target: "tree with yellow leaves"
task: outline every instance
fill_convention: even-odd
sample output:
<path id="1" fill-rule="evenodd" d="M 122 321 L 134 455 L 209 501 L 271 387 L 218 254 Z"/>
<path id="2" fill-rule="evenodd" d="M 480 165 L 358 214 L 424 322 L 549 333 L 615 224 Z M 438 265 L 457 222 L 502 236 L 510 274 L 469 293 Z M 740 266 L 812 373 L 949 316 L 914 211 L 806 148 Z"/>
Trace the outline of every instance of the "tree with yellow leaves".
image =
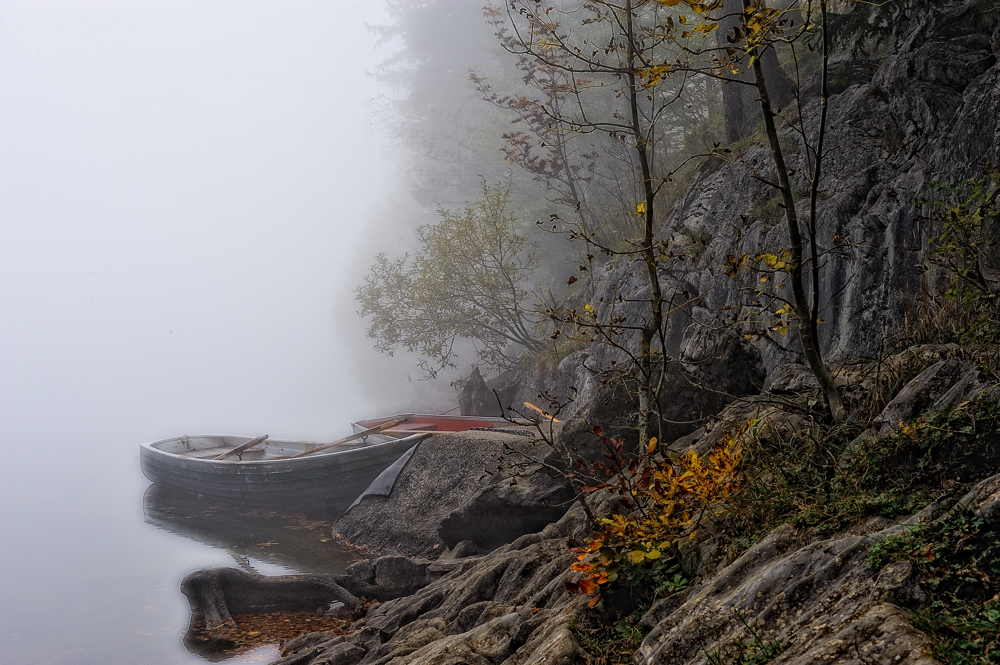
<path id="1" fill-rule="evenodd" d="M 569 584 L 569 591 L 594 595 L 589 605 L 597 605 L 606 589 L 615 584 L 635 584 L 650 576 L 679 575 L 681 571 L 681 547 L 696 536 L 705 512 L 735 493 L 742 483 L 741 461 L 743 436 L 756 424 L 752 420 L 728 435 L 703 459 L 692 449 L 683 455 L 659 456 L 655 438 L 651 440 L 646 455 L 639 462 L 625 466 L 617 475 L 617 484 L 604 486 L 620 491 L 631 510 L 597 520 L 597 530 L 588 544 L 574 549 L 578 560 L 570 568 L 585 574 L 579 581 Z"/>

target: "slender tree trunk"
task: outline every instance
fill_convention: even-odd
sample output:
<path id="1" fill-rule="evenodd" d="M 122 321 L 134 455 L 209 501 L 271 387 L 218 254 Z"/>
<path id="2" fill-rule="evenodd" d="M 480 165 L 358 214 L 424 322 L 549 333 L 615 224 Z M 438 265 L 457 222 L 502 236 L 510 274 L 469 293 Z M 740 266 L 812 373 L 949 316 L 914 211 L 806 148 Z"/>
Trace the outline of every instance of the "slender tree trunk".
<path id="1" fill-rule="evenodd" d="M 633 20 L 631 2 L 626 2 L 625 7 L 627 35 L 627 76 L 632 132 L 641 173 L 644 205 L 643 217 L 644 229 L 641 252 L 651 290 L 650 297 L 650 317 L 642 327 L 640 337 L 639 415 L 638 430 L 640 447 L 645 448 L 651 437 L 651 415 L 656 409 L 657 392 L 653 385 L 653 344 L 661 327 L 663 314 L 663 299 L 658 277 L 658 258 L 654 249 L 655 234 L 654 215 L 655 192 L 652 181 L 648 141 L 642 130 L 638 108 L 638 90 L 635 76 Z"/>
<path id="2" fill-rule="evenodd" d="M 722 98 L 725 128 L 725 140 L 729 145 L 751 134 L 761 119 L 761 111 L 758 102 L 753 73 L 746 66 L 747 56 L 739 61 L 740 73 L 728 76 L 742 82 L 730 81 L 724 82 L 722 86 Z M 762 55 L 762 67 L 772 101 L 779 109 L 787 106 L 793 99 L 792 84 L 781 68 L 773 48 L 767 48 Z M 724 15 L 720 23 L 720 29 L 716 31 L 719 48 L 728 46 L 727 37 L 733 34 L 734 29 L 741 26 L 743 4 L 742 0 L 724 0 Z"/>
<path id="3" fill-rule="evenodd" d="M 759 97 L 768 142 L 774 161 L 784 208 L 790 244 L 790 264 L 788 273 L 792 289 L 798 333 L 805 358 L 820 386 L 833 419 L 838 423 L 845 421 L 846 414 L 842 399 L 832 375 L 823 362 L 816 329 L 817 320 L 804 286 L 802 270 L 803 254 L 803 245 L 788 171 L 780 144 L 775 122 L 775 114 L 768 93 L 768 88 L 760 60 L 756 55 L 756 48 L 749 53 L 753 58 L 752 70 Z M 811 266 L 813 283 L 818 284 L 818 267 L 814 262 Z M 817 151 L 815 167 L 818 171 L 821 156 Z M 750 0 L 742 0 L 744 10 L 749 8 Z M 815 231 L 814 220 L 809 226 Z"/>

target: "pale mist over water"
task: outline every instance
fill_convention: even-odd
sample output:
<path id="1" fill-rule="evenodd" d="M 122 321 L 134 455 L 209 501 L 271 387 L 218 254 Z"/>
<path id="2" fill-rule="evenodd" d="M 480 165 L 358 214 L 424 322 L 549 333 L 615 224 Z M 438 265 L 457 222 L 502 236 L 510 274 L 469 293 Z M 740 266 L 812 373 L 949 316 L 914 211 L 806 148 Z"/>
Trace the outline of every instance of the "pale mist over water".
<path id="1" fill-rule="evenodd" d="M 0 466 L 0 663 L 205 663 L 180 645 L 188 607 L 176 588 L 184 574 L 203 567 L 234 564 L 225 551 L 144 523 L 142 495 L 148 484 L 138 469 L 138 443 L 186 433 L 225 433 L 330 441 L 348 432 L 350 422 L 408 403 L 406 376 L 382 392 L 358 381 L 379 363 L 359 343 L 351 294 L 372 241 L 372 216 L 398 201 L 386 189 L 394 160 L 369 122 L 372 98 L 384 91 L 365 73 L 381 56 L 365 24 L 383 21 L 381 3 L 222 0 L 88 1 L 0 0 L 0 441 L 4 456 Z"/>

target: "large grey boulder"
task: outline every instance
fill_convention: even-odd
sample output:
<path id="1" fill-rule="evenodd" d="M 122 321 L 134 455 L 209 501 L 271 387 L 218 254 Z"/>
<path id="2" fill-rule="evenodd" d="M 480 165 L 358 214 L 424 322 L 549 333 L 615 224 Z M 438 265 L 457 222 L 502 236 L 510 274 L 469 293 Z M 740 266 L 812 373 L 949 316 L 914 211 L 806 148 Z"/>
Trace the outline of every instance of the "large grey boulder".
<path id="1" fill-rule="evenodd" d="M 437 434 L 422 442 L 396 480 L 389 496 L 366 496 L 335 524 L 334 530 L 340 539 L 373 555 L 401 555 L 435 557 L 462 541 L 471 540 L 481 549 L 492 549 L 521 535 L 539 530 L 563 514 L 572 495 L 564 481 L 538 472 L 538 465 L 529 465 L 529 460 L 546 455 L 547 447 L 539 447 L 528 437 L 500 432 L 470 432 Z"/>
<path id="2" fill-rule="evenodd" d="M 523 535 L 540 531 L 549 524 L 558 520 L 567 510 L 575 495 L 567 480 L 560 477 L 551 477 L 537 468 L 531 468 L 531 475 L 510 481 L 503 481 L 489 485 L 467 502 L 447 515 L 442 521 L 439 530 L 440 537 L 449 548 L 453 548 L 462 541 L 471 541 L 480 548 L 490 550 L 510 542 Z"/>
<path id="3" fill-rule="evenodd" d="M 659 401 L 661 421 L 653 417 L 652 433 L 667 442 L 689 434 L 736 399 L 759 393 L 766 377 L 760 352 L 733 330 L 697 322 L 687 327 L 681 343 L 679 360 L 668 362 Z M 608 381 L 594 392 L 593 398 L 570 415 L 560 432 L 556 447 L 586 459 L 599 460 L 608 451 L 600 436 L 594 434 L 593 426 L 600 426 L 607 437 L 624 440 L 626 453 L 634 453 L 638 441 L 637 418 L 638 409 L 637 384 L 633 377 Z"/>
<path id="4" fill-rule="evenodd" d="M 486 383 L 477 366 L 464 382 L 459 397 L 460 415 L 493 416 L 504 416 L 504 406 L 501 402 L 502 397 L 498 399 L 499 391 L 495 393 Z"/>
<path id="5" fill-rule="evenodd" d="M 937 362 L 910 381 L 902 391 L 887 405 L 873 423 L 874 428 L 881 436 L 890 433 L 903 423 L 911 421 L 919 415 L 932 410 L 938 410 L 950 407 L 971 394 L 981 385 L 979 371 L 973 366 L 956 358 Z"/>
<path id="6" fill-rule="evenodd" d="M 694 322 L 685 331 L 681 345 L 679 358 L 687 372 L 692 375 L 703 390 L 713 391 L 718 397 L 716 401 L 724 405 L 733 398 L 759 393 L 764 383 L 766 372 L 759 349 L 746 341 L 743 335 L 732 327 L 725 326 L 720 322 Z"/>

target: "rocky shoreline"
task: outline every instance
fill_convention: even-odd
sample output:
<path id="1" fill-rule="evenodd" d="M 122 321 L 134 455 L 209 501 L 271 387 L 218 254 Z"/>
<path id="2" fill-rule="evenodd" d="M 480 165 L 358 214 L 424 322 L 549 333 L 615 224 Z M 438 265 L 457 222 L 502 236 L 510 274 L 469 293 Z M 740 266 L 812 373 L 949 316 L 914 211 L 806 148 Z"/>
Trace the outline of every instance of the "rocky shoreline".
<path id="1" fill-rule="evenodd" d="M 526 476 L 517 496 L 498 490 L 510 486 L 511 476 L 495 471 L 465 485 L 442 486 L 442 478 L 457 465 L 486 470 L 516 445 L 530 446 L 522 436 L 479 432 L 436 436 L 423 443 L 389 495 L 365 500 L 336 525 L 339 532 L 385 521 L 388 531 L 358 543 L 381 555 L 354 563 L 345 574 L 264 578 L 229 569 L 202 571 L 186 578 L 183 589 L 195 609 L 194 622 L 223 623 L 235 615 L 296 603 L 296 609 L 336 602 L 339 613 L 356 618 L 349 631 L 310 632 L 284 643 L 280 665 L 488 664 L 583 663 L 597 659 L 581 642 L 587 628 L 610 624 L 644 607 L 640 623 L 645 634 L 633 656 L 634 663 L 702 665 L 734 644 L 744 644 L 750 630 L 758 642 L 782 646 L 771 662 L 798 665 L 817 662 L 931 665 L 929 638 L 913 626 L 909 612 L 928 603 L 923 579 L 912 562 L 898 561 L 876 571 L 868 562 L 874 547 L 923 525 L 940 524 L 968 510 L 994 528 L 1000 527 L 1000 473 L 981 479 L 961 496 L 945 494 L 916 514 L 895 519 L 875 516 L 831 537 L 786 522 L 734 557 L 725 553 L 719 531 L 710 528 L 686 549 L 690 586 L 649 602 L 626 589 L 610 594 L 593 609 L 588 594 L 572 593 L 566 584 L 578 581 L 582 573 L 571 569 L 577 547 L 589 539 L 595 528 L 578 503 L 560 502 L 564 514 L 539 530 L 522 521 L 523 535 L 508 531 L 511 541 L 492 548 L 466 538 L 449 547 L 442 536 L 453 514 L 479 510 L 479 534 L 516 498 L 543 505 L 554 481 L 543 473 Z M 968 363 L 952 358 L 933 360 L 950 348 L 935 347 L 921 351 L 927 367 L 873 420 L 881 429 L 865 436 L 886 437 L 915 418 L 963 404 L 997 404 L 1000 388 Z M 674 447 L 703 448 L 728 418 L 743 418 L 754 399 L 730 405 L 715 428 L 679 440 Z M 604 489 L 589 496 L 592 512 L 599 517 L 622 511 L 620 496 Z M 806 427 L 808 423 L 773 405 L 765 417 L 786 427 Z M 995 472 L 1000 464 L 1000 431 L 983 439 Z M 448 491 L 456 506 L 450 511 L 426 502 L 438 491 Z M 421 556 L 401 556 L 400 551 L 418 552 Z"/>
<path id="2" fill-rule="evenodd" d="M 942 611 L 929 570 L 974 541 L 990 552 L 1000 528 L 1000 436 L 996 349 L 951 344 L 915 346 L 892 357 L 884 345 L 895 330 L 919 345 L 920 298 L 941 290 L 941 274 L 920 271 L 933 231 L 916 202 L 936 180 L 955 184 L 982 176 L 983 164 L 1000 164 L 997 119 L 1000 115 L 1000 22 L 979 20 L 975 2 L 944 3 L 881 59 L 859 69 L 847 56 L 831 61 L 830 136 L 816 234 L 824 248 L 846 238 L 851 260 L 831 260 L 823 275 L 820 340 L 847 400 L 876 407 L 842 427 L 822 423 L 815 380 L 801 363 L 794 336 L 773 335 L 753 343 L 717 314 L 739 306 L 744 294 L 726 273 L 727 259 L 784 246 L 782 225 L 766 224 L 759 209 L 774 193 L 752 172 L 771 163 L 763 145 L 749 145 L 738 162 L 706 166 L 670 213 L 658 239 L 671 243 L 696 234 L 706 240 L 691 271 L 663 276 L 665 291 L 701 295 L 671 315 L 662 340 L 669 378 L 660 403 L 665 460 L 692 451 L 703 458 L 747 424 L 773 438 L 788 464 L 764 447 L 745 476 L 768 473 L 776 487 L 803 468 L 822 468 L 822 474 L 802 477 L 841 492 L 842 515 L 818 496 L 773 496 L 760 500 L 790 505 L 784 512 L 764 508 L 737 537 L 726 532 L 726 502 L 720 502 L 683 552 L 683 584 L 611 589 L 599 604 L 578 589 L 584 572 L 571 568 L 595 530 L 555 449 L 573 449 L 586 459 L 601 459 L 601 439 L 592 428 L 634 443 L 636 410 L 627 383 L 603 383 L 599 370 L 629 365 L 625 346 L 590 344 L 553 361 L 529 360 L 488 384 L 475 375 L 462 399 L 466 409 L 487 409 L 550 397 L 564 423 L 542 440 L 505 433 L 472 432 L 433 436 L 422 442 L 386 496 L 367 496 L 335 525 L 338 537 L 370 555 L 343 574 L 284 581 L 207 570 L 184 585 L 198 621 L 212 623 L 240 613 L 228 603 L 227 583 L 251 612 L 258 597 L 280 598 L 285 591 L 251 592 L 271 584 L 307 584 L 299 596 L 334 603 L 356 619 L 349 631 L 312 631 L 283 644 L 280 665 L 510 665 L 612 662 L 603 650 L 615 639 L 618 661 L 642 665 L 815 664 L 931 665 L 936 662 L 933 616 L 918 630 L 916 617 Z M 613 303 L 617 293 L 633 294 L 615 312 L 639 322 L 645 275 L 622 260 L 589 272 L 588 291 L 596 302 Z M 1000 567 L 976 573 L 979 609 L 1000 599 Z M 896 494 L 869 488 L 868 504 L 858 509 L 849 483 L 864 484 L 869 462 Z M 613 490 L 587 494 L 593 517 L 628 513 Z M 937 464 L 943 471 L 909 487 L 904 476 Z M 985 657 L 1000 653 L 1000 643 L 984 628 Z M 807 173 L 802 150 L 789 154 L 799 179 Z M 818 103 L 799 110 L 807 125 L 816 123 Z M 953 426 L 934 419 L 952 413 L 966 419 Z M 816 450 L 807 460 L 789 441 Z"/>

